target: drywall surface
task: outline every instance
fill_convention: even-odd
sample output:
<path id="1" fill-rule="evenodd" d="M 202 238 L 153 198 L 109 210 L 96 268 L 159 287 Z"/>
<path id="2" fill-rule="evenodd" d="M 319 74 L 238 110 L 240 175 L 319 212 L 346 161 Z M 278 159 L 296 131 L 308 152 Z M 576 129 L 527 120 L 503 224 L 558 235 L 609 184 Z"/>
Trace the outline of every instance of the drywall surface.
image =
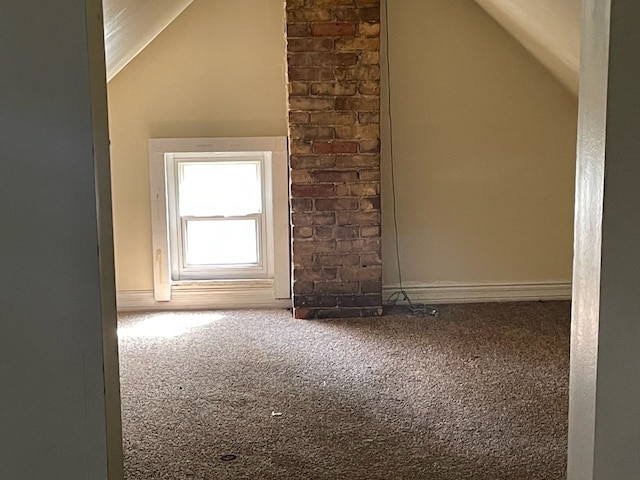
<path id="1" fill-rule="evenodd" d="M 104 16 L 104 35 L 107 71 L 107 80 L 110 81 L 114 77 L 187 7 L 191 4 L 193 0 L 103 0 Z"/>
<path id="2" fill-rule="evenodd" d="M 40 0 L 33 2 L 4 2 L 0 8 L 0 62 L 4 71 L 0 78 L 0 272 L 0 465 L 0 478 L 16 480 L 49 479 L 79 479 L 104 480 L 107 476 L 107 441 L 102 324 L 115 324 L 114 294 L 111 286 L 111 299 L 101 292 L 101 275 L 108 279 L 110 248 L 100 242 L 96 198 L 96 160 L 108 158 L 107 144 L 96 139 L 106 139 L 104 65 L 99 83 L 90 74 L 90 64 L 104 63 L 99 0 L 56 2 Z M 118 468 L 114 465 L 109 478 L 118 479 Z M 100 121 L 92 117 L 92 111 L 103 112 Z M 109 310 L 113 316 L 108 319 L 103 317 Z"/>
<path id="3" fill-rule="evenodd" d="M 116 281 L 118 290 L 149 290 L 153 289 L 149 190 L 148 139 L 159 137 L 199 137 L 274 136 L 287 134 L 286 115 L 284 4 L 281 0 L 195 0 L 191 6 L 170 25 L 140 54 L 111 81 L 108 85 L 112 165 L 114 223 L 116 262 Z"/>
<path id="4" fill-rule="evenodd" d="M 445 2 L 409 0 L 390 4 L 392 91 L 400 248 L 406 281 L 417 284 L 442 285 L 571 281 L 573 195 L 577 100 L 532 56 L 476 4 L 459 0 Z M 286 92 L 284 70 L 283 4 L 279 1 L 249 0 L 208 2 L 197 0 L 109 84 L 117 290 L 153 290 L 147 143 L 150 137 L 286 135 Z M 383 125 L 383 263 L 385 285 L 398 283 L 392 226 L 388 129 Z"/>
<path id="5" fill-rule="evenodd" d="M 581 5 L 583 0 L 476 0 L 476 2 L 510 33 L 563 83 L 573 94 L 577 95 L 579 84 L 580 31 Z"/>
<path id="6" fill-rule="evenodd" d="M 407 0 L 389 3 L 389 26 L 393 139 L 400 252 L 405 283 L 440 285 L 569 281 L 571 277 L 573 204 L 577 100 L 534 58 L 475 3 L 462 0 Z M 383 257 L 385 285 L 398 283 L 392 215 L 391 164 L 388 114 L 383 106 Z"/>

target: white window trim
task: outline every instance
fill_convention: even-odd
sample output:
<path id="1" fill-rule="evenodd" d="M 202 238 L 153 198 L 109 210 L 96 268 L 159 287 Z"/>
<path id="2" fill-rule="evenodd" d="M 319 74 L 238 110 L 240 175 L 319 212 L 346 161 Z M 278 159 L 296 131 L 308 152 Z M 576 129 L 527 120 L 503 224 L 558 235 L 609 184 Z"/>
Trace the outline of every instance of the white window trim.
<path id="1" fill-rule="evenodd" d="M 202 153 L 165 153 L 166 189 L 168 196 L 167 202 L 171 269 L 171 275 L 176 283 L 196 280 L 200 277 L 206 277 L 215 271 L 217 279 L 252 278 L 273 278 L 274 270 L 274 255 L 271 254 L 274 240 L 273 222 L 272 161 L 272 154 L 269 150 L 261 152 L 222 152 L 218 155 L 210 152 Z M 259 167 L 263 212 L 254 216 L 228 217 L 221 217 L 225 219 L 236 218 L 240 219 L 253 217 L 259 225 L 259 246 L 258 265 L 244 266 L 234 266 L 227 268 L 209 268 L 187 267 L 184 255 L 184 219 L 182 223 L 177 212 L 178 178 L 177 170 L 181 162 L 193 160 L 198 161 L 233 161 L 234 159 L 245 160 L 256 162 Z"/>
<path id="2" fill-rule="evenodd" d="M 231 284 L 241 289 L 244 281 L 196 281 L 172 282 L 170 256 L 165 167 L 166 154 L 221 152 L 271 152 L 271 168 L 265 168 L 265 183 L 270 182 L 272 201 L 267 220 L 273 225 L 273 234 L 267 247 L 273 251 L 273 278 L 261 280 L 246 280 L 247 285 L 255 286 L 256 282 L 273 291 L 274 300 L 290 298 L 289 222 L 288 207 L 288 170 L 286 137 L 231 137 L 227 138 L 161 138 L 149 140 L 150 187 L 151 201 L 154 290 L 154 299 L 158 302 L 171 302 L 173 288 L 183 289 L 208 287 L 215 289 L 217 285 L 226 288 Z"/>

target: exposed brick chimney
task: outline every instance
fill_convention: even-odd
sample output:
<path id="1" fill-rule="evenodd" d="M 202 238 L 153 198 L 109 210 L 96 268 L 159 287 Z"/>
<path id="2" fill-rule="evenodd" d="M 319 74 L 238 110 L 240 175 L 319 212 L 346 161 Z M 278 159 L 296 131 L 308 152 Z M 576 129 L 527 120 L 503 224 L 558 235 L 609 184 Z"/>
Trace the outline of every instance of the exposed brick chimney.
<path id="1" fill-rule="evenodd" d="M 297 318 L 320 318 L 381 315 L 382 297 L 380 182 L 380 0 L 286 0 L 289 95 L 289 124 L 291 175 L 290 193 L 293 252 L 293 292 L 294 314 Z"/>

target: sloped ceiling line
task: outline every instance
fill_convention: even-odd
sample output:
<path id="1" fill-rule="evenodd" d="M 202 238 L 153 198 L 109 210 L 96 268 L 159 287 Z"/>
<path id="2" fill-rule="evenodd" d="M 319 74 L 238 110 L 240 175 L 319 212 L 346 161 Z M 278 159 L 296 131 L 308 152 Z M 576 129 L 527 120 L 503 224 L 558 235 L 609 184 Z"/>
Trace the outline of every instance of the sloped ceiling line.
<path id="1" fill-rule="evenodd" d="M 579 65 L 581 0 L 475 0 L 479 5 L 511 34 L 576 96 L 578 92 L 579 82 Z M 107 81 L 111 80 L 157 36 L 191 4 L 194 0 L 104 0 L 105 40 L 107 71 Z"/>
<path id="2" fill-rule="evenodd" d="M 517 40 L 575 95 L 577 95 L 579 86 L 580 27 L 581 19 L 581 0 L 474 0 Z"/>
<path id="3" fill-rule="evenodd" d="M 157 36 L 170 24 L 191 4 L 194 0 L 103 0 L 103 7 L 105 23 L 105 49 L 107 73 L 107 81 L 111 80 Z"/>

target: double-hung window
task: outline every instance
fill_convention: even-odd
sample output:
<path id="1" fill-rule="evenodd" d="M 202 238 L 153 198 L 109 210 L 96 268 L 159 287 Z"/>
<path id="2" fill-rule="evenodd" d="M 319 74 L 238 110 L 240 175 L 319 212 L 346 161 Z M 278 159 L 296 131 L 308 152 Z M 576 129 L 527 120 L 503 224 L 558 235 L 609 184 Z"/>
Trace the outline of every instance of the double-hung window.
<path id="1" fill-rule="evenodd" d="M 150 144 L 150 162 L 153 242 L 154 246 L 154 289 L 156 301 L 170 301 L 172 287 L 188 288 L 190 284 L 202 289 L 203 281 L 213 288 L 217 285 L 239 285 L 237 281 L 251 281 L 255 284 L 272 286 L 274 298 L 287 298 L 289 294 L 288 187 L 286 149 L 286 139 L 282 137 L 253 137 L 245 138 L 151 139 Z"/>
<path id="2" fill-rule="evenodd" d="M 250 278 L 267 278 L 270 270 L 267 237 L 268 229 L 265 208 L 265 169 L 271 165 L 271 152 L 210 152 L 206 153 L 167 154 L 166 162 L 171 263 L 171 273 L 173 281 Z"/>

